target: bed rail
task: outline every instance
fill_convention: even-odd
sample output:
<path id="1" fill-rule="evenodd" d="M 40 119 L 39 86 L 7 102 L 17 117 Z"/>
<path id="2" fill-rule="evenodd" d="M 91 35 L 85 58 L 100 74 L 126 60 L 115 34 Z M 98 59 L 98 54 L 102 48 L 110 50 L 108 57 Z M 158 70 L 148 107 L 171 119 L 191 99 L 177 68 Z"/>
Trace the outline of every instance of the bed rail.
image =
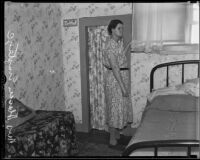
<path id="1" fill-rule="evenodd" d="M 200 77 L 200 60 L 187 60 L 183 61 L 177 61 L 165 63 L 160 64 L 156 66 L 151 70 L 150 77 L 150 91 L 151 93 L 154 87 L 154 74 L 156 70 L 163 67 L 167 67 L 166 78 L 166 85 L 168 88 L 169 84 L 169 66 L 180 65 L 182 65 L 182 83 L 184 83 L 184 65 L 189 64 L 197 64 L 198 66 L 198 70 L 197 77 Z"/>
<path id="2" fill-rule="evenodd" d="M 130 154 L 134 151 L 138 149 L 145 148 L 154 148 L 154 157 L 165 157 L 163 156 L 158 156 L 158 148 L 163 147 L 187 147 L 187 154 L 186 158 L 187 157 L 193 158 L 191 157 L 197 158 L 197 156 L 193 155 L 191 155 L 191 148 L 194 147 L 199 147 L 200 145 L 198 140 L 187 140 L 183 139 L 185 140 L 168 140 L 152 141 L 146 141 L 135 143 L 131 145 L 127 148 L 126 148 L 122 154 L 122 156 L 130 156 Z M 167 157 L 169 157 L 168 155 Z M 184 155 L 183 157 L 185 157 Z"/>

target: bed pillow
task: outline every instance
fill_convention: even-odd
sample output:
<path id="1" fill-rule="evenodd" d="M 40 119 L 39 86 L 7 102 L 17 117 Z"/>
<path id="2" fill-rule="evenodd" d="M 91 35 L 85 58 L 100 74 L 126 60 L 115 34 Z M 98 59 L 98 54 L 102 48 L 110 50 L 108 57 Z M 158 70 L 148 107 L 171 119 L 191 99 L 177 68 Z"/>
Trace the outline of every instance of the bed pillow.
<path id="1" fill-rule="evenodd" d="M 34 110 L 29 107 L 25 105 L 17 99 L 15 98 L 11 98 L 13 99 L 7 99 L 5 109 L 5 113 L 6 125 L 13 126 L 11 127 L 15 127 L 34 117 L 36 113 L 35 114 L 35 110 Z M 10 106 L 10 110 L 9 108 Z M 12 115 L 14 116 L 11 116 Z"/>
<path id="2" fill-rule="evenodd" d="M 183 85 L 177 85 L 177 87 L 176 85 L 177 89 L 182 90 L 186 93 L 193 96 L 198 97 L 199 97 L 199 81 L 200 79 L 198 78 L 193 78 L 195 79 L 190 79 L 186 81 Z"/>
<path id="3" fill-rule="evenodd" d="M 167 87 L 155 90 L 147 96 L 147 106 L 151 106 L 151 108 L 155 108 L 163 110 L 178 111 L 196 111 L 198 110 L 199 102 L 199 78 L 196 78 L 192 79 L 186 80 L 186 82 L 182 84 L 174 86 Z"/>
<path id="4" fill-rule="evenodd" d="M 149 94 L 147 96 L 148 101 L 151 102 L 155 97 L 163 95 L 174 95 L 178 94 L 183 95 L 181 94 L 191 95 L 195 97 L 199 97 L 199 81 L 200 79 L 198 78 L 193 78 L 195 79 L 190 79 L 185 82 L 185 83 L 174 86 L 165 87 L 161 88 L 155 90 Z"/>
<path id="5" fill-rule="evenodd" d="M 189 95 L 183 95 L 177 94 L 179 95 L 166 95 L 158 96 L 151 102 L 147 105 L 148 108 L 152 108 L 161 110 L 170 111 L 199 111 L 198 106 L 199 108 L 199 99 L 200 98 Z"/>

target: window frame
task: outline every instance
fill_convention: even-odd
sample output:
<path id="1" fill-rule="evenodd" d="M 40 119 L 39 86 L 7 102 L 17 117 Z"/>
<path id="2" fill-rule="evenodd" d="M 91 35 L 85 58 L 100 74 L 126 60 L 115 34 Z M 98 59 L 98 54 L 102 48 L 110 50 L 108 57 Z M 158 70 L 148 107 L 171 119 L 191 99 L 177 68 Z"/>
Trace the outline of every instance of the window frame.
<path id="1" fill-rule="evenodd" d="M 159 53 L 164 54 L 199 54 L 199 43 L 192 43 L 191 40 L 192 29 L 192 25 L 199 24 L 198 21 L 193 21 L 193 3 L 192 6 L 190 2 L 187 3 L 182 3 L 187 5 L 187 9 L 186 13 L 188 17 L 187 16 L 187 21 L 185 25 L 185 42 L 176 41 L 172 41 L 171 40 L 172 44 L 167 44 L 165 41 L 163 44 L 163 50 Z M 200 4 L 198 3 L 197 3 L 198 5 Z"/>
<path id="2" fill-rule="evenodd" d="M 185 2 L 183 3 L 178 3 L 180 4 L 187 5 L 186 9 L 187 19 L 186 23 L 185 24 L 185 39 L 183 41 L 175 40 L 171 40 L 163 41 L 163 45 L 162 43 L 163 48 L 160 52 L 159 54 L 199 54 L 199 43 L 191 43 L 191 38 L 193 17 L 190 16 L 193 16 L 193 5 L 190 4 L 193 4 L 189 2 L 185 3 Z M 135 51 L 131 50 L 132 53 L 139 53 L 142 51 Z M 199 22 L 194 22 L 194 24 L 198 23 Z M 135 14 L 133 10 L 133 15 Z M 134 10 L 134 5 L 133 8 Z"/>
<path id="3" fill-rule="evenodd" d="M 200 23 L 197 21 L 193 21 L 193 16 L 194 8 L 193 6 L 194 4 L 191 5 L 191 3 L 187 3 L 188 7 L 187 8 L 187 15 L 188 15 L 186 24 L 185 37 L 185 43 L 175 44 L 163 44 L 163 51 L 160 52 L 163 54 L 199 54 L 199 43 L 192 43 L 192 25 L 195 25 Z M 198 2 L 197 4 L 199 5 Z M 197 10 L 199 9 L 194 9 Z"/>
<path id="4" fill-rule="evenodd" d="M 194 18 L 194 11 L 197 10 L 198 12 L 199 9 L 198 8 L 194 8 L 194 6 L 195 4 L 200 5 L 198 3 L 194 3 L 193 5 L 192 3 L 192 11 L 191 9 L 192 15 L 190 27 L 190 43 L 193 44 L 199 44 L 197 43 L 192 43 L 192 27 L 199 24 L 199 21 L 195 21 Z"/>

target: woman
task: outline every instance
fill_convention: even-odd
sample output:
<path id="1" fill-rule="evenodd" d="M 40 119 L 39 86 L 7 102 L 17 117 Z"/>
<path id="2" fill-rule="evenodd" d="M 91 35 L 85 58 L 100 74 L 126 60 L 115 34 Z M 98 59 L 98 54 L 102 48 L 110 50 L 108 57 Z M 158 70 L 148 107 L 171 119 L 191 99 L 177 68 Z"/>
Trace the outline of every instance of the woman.
<path id="1" fill-rule="evenodd" d="M 130 86 L 129 77 L 128 64 L 126 56 L 127 51 L 130 46 L 130 42 L 124 50 L 122 37 L 123 35 L 123 22 L 119 20 L 112 20 L 109 24 L 107 29 L 110 36 L 109 40 L 105 49 L 104 56 L 104 65 L 106 69 L 104 76 L 105 87 L 106 109 L 106 121 L 109 127 L 110 137 L 110 146 L 115 146 L 117 143 L 117 141 L 120 137 L 120 132 L 127 124 L 132 122 L 133 115 L 131 102 L 130 91 L 129 93 Z"/>

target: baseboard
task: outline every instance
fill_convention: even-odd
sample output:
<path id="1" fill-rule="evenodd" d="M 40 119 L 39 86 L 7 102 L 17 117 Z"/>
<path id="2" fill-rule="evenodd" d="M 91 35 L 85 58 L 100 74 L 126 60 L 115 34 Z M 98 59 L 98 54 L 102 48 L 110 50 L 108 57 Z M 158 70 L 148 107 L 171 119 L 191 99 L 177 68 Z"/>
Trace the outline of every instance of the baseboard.
<path id="1" fill-rule="evenodd" d="M 89 133 L 89 129 L 84 125 L 81 123 L 76 123 L 75 126 L 77 132 L 82 132 Z"/>
<path id="2" fill-rule="evenodd" d="M 90 132 L 89 128 L 81 123 L 76 123 L 75 126 L 77 132 L 82 132 L 89 133 Z M 126 136 L 133 136 L 136 130 L 136 128 L 132 128 L 129 126 L 124 129 L 122 129 L 124 130 L 120 133 Z"/>

